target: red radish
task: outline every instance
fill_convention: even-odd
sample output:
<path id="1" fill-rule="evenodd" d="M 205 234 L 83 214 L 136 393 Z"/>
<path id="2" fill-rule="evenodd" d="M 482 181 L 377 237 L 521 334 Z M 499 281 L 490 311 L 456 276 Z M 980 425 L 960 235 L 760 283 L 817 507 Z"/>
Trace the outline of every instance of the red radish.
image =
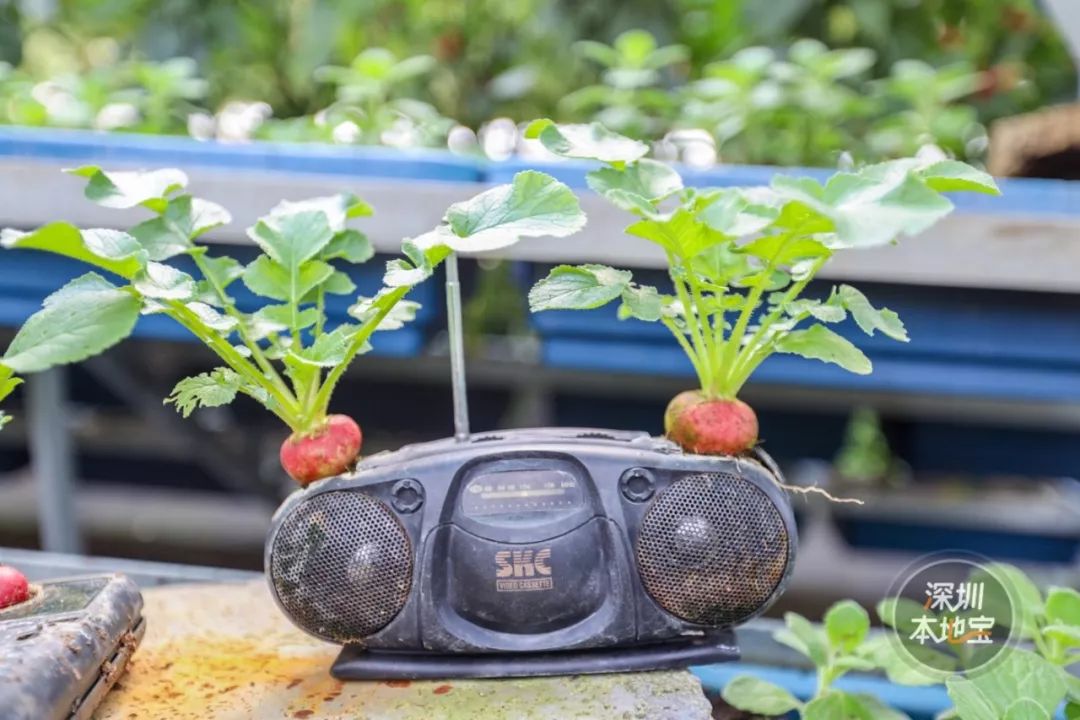
<path id="1" fill-rule="evenodd" d="M 0 610 L 16 604 L 24 602 L 29 599 L 29 586 L 27 578 L 21 572 L 10 566 L 0 566 Z"/>
<path id="2" fill-rule="evenodd" d="M 328 416 L 325 423 L 312 432 L 302 434 L 294 433 L 283 442 L 280 451 L 280 460 L 283 467 L 290 476 L 303 485 L 346 472 L 354 465 L 359 455 L 362 442 L 362 433 L 356 422 L 350 417 L 338 414 Z"/>
<path id="3" fill-rule="evenodd" d="M 745 403 L 737 399 L 709 399 L 699 390 L 681 392 L 669 404 L 665 414 L 665 430 L 668 437 L 689 452 L 713 455 L 737 455 L 745 453 L 753 448 L 758 439 L 758 423 L 754 411 Z"/>

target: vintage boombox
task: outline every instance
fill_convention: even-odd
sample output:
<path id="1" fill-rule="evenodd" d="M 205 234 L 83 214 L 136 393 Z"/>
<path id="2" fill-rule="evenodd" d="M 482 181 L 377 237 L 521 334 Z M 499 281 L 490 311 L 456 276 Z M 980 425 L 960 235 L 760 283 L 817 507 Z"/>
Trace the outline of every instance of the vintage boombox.
<path id="1" fill-rule="evenodd" d="M 670 442 L 641 433 L 580 429 L 520 430 L 419 444 L 365 458 L 353 474 L 327 479 L 292 494 L 277 512 L 266 543 L 265 566 L 273 596 L 290 619 L 313 636 L 346 645 L 332 672 L 341 679 L 468 677 L 598 672 L 667 668 L 737 658 L 732 627 L 762 613 L 782 590 L 792 570 L 797 541 L 793 514 L 777 468 L 763 451 L 743 458 L 688 455 Z"/>

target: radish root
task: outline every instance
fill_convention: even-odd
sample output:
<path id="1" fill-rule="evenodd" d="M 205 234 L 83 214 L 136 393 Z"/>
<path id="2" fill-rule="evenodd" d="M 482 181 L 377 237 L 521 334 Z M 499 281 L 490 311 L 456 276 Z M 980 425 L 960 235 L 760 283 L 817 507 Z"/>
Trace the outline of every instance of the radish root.
<path id="1" fill-rule="evenodd" d="M 838 498 L 834 496 L 826 490 L 821 488 L 816 485 L 808 486 L 796 486 L 777 482 L 777 484 L 782 488 L 792 493 L 796 493 L 804 495 L 815 494 L 823 496 L 829 501 L 840 504 L 850 504 L 863 505 L 865 501 L 855 498 Z"/>

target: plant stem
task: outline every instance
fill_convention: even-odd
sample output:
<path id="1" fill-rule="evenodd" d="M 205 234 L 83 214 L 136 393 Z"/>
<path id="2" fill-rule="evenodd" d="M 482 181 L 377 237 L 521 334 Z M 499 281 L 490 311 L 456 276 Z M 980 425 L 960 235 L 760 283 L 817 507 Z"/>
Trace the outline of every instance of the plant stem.
<path id="1" fill-rule="evenodd" d="M 725 347 L 722 361 L 719 370 L 723 377 L 717 381 L 720 386 L 725 397 L 734 397 L 730 387 L 731 374 L 738 356 L 742 349 L 742 342 L 752 315 L 760 303 L 766 287 L 771 280 L 777 258 L 795 234 L 790 232 L 779 245 L 773 255 L 760 272 L 760 278 L 746 297 L 744 305 Z"/>
<path id="2" fill-rule="evenodd" d="M 270 411 L 291 429 L 294 429 L 293 424 L 294 421 L 275 405 L 265 403 L 263 399 L 249 389 L 242 387 L 238 391 L 247 395 Z"/>
<path id="3" fill-rule="evenodd" d="M 710 315 L 707 311 L 701 291 L 700 284 L 688 263 L 683 263 L 683 271 L 687 278 L 696 308 L 699 328 L 702 330 L 703 344 L 707 360 L 706 365 L 707 375 L 710 380 L 712 379 L 717 355 L 716 350 L 716 340 L 710 320 Z M 713 387 L 703 387 L 706 395 L 712 395 Z"/>
<path id="4" fill-rule="evenodd" d="M 408 292 L 411 288 L 406 286 L 396 288 L 388 296 L 384 304 L 375 315 L 362 324 L 354 335 L 346 351 L 344 360 L 330 370 L 317 393 L 312 405 L 314 411 L 309 419 L 313 421 L 325 416 L 334 389 L 353 358 L 359 353 L 378 326 L 394 307 Z"/>
<path id="5" fill-rule="evenodd" d="M 695 352 L 700 370 L 699 375 L 703 375 L 702 390 L 708 394 L 710 389 L 709 379 L 712 375 L 708 351 L 701 328 L 700 319 L 695 311 L 695 307 L 685 286 L 677 271 L 682 266 L 670 252 L 667 256 L 669 266 L 671 270 L 670 275 L 683 308 L 684 321 L 689 329 Z"/>
<path id="6" fill-rule="evenodd" d="M 776 339 L 768 337 L 768 331 L 783 314 L 787 306 L 798 297 L 828 259 L 827 255 L 816 260 L 804 277 L 790 286 L 780 301 L 763 320 L 744 348 L 741 348 L 728 375 L 725 389 L 732 393 L 737 393 L 753 371 L 768 355 L 767 351 Z M 796 324 L 807 317 L 808 313 L 803 313 L 795 320 Z M 762 357 L 754 357 L 763 353 Z"/>
<path id="7" fill-rule="evenodd" d="M 1032 634 L 1032 640 L 1038 651 L 1044 658 L 1051 659 L 1051 650 L 1042 634 L 1042 628 L 1039 628 L 1037 622 L 1035 630 Z"/>
<path id="8" fill-rule="evenodd" d="M 221 301 L 226 314 L 237 321 L 238 334 L 244 344 L 251 352 L 254 359 L 260 368 L 283 395 L 296 402 L 297 400 L 274 366 L 267 359 L 258 343 L 250 338 L 246 328 L 242 314 L 238 311 L 232 298 L 225 292 L 225 288 L 218 282 L 214 275 L 207 270 L 202 252 L 192 252 L 191 255 L 197 267 Z"/>
<path id="9" fill-rule="evenodd" d="M 315 338 L 319 337 L 323 332 L 324 327 L 325 295 L 325 290 L 321 285 L 317 288 L 316 295 L 316 308 L 317 314 L 313 334 Z"/>
<path id="10" fill-rule="evenodd" d="M 276 414 L 291 428 L 295 430 L 298 423 L 297 416 L 299 409 L 295 399 L 285 394 L 265 375 L 249 362 L 226 340 L 213 331 L 207 328 L 197 316 L 180 301 L 169 301 L 167 314 L 175 320 L 218 355 L 232 369 L 254 385 L 262 387 L 279 406 L 281 411 L 266 403 L 262 403 Z"/>
<path id="11" fill-rule="evenodd" d="M 704 372 L 694 349 L 687 340 L 685 335 L 682 331 L 671 318 L 663 317 L 662 322 L 672 333 L 689 358 L 695 370 L 700 384 L 704 388 L 707 382 L 708 377 Z"/>

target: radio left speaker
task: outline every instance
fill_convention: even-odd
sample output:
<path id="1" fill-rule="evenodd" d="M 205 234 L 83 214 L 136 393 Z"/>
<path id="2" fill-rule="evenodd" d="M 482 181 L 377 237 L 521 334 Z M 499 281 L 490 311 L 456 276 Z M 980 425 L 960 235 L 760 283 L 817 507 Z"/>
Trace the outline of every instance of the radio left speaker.
<path id="1" fill-rule="evenodd" d="M 414 549 L 407 532 L 390 507 L 380 500 L 364 493 L 337 491 L 319 494 L 294 506 L 279 522 L 268 555 L 271 584 L 278 601 L 295 622 L 310 633 L 336 643 L 358 642 L 380 630 L 396 617 L 408 600 L 412 585 Z"/>

